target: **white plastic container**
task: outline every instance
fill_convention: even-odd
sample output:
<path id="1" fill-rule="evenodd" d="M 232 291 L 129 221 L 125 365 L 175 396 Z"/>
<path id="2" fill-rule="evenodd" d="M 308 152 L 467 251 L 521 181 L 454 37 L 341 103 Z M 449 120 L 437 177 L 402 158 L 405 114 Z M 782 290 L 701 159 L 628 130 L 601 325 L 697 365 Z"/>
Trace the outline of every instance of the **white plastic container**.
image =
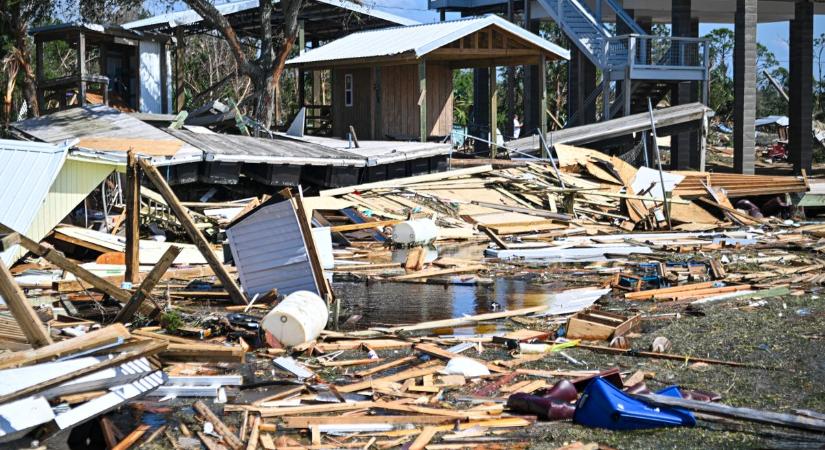
<path id="1" fill-rule="evenodd" d="M 427 218 L 423 219 L 416 219 L 403 222 L 395 225 L 393 229 L 392 239 L 394 244 L 403 245 L 423 245 L 434 241 L 437 237 L 438 229 L 435 223 L 432 219 Z"/>
<path id="2" fill-rule="evenodd" d="M 289 295 L 263 318 L 261 326 L 285 346 L 295 346 L 315 339 L 326 326 L 328 319 L 328 311 L 326 303 L 317 294 L 307 291 L 296 291 Z"/>

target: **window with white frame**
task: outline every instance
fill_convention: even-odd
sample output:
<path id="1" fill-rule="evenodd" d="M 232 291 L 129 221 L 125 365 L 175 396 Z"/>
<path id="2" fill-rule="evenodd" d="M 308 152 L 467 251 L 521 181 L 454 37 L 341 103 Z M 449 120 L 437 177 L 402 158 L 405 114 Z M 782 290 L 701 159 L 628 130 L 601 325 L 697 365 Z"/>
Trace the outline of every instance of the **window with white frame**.
<path id="1" fill-rule="evenodd" d="M 345 74 L 344 81 L 344 101 L 346 107 L 353 107 L 353 81 L 352 74 Z"/>

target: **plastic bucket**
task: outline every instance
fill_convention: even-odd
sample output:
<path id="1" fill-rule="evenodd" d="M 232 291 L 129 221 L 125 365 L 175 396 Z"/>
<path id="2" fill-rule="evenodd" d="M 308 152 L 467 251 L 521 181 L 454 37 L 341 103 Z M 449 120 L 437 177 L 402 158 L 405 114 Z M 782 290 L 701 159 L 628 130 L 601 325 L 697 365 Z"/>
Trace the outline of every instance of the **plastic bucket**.
<path id="1" fill-rule="evenodd" d="M 403 222 L 395 225 L 393 229 L 392 239 L 394 244 L 403 245 L 420 245 L 429 243 L 433 241 L 437 238 L 438 229 L 435 223 L 432 219 L 416 219 Z"/>
<path id="2" fill-rule="evenodd" d="M 261 324 L 264 329 L 285 346 L 295 346 L 315 339 L 326 326 L 328 319 L 328 311 L 326 303 L 317 294 L 307 291 L 296 291 L 289 295 L 263 318 Z"/>

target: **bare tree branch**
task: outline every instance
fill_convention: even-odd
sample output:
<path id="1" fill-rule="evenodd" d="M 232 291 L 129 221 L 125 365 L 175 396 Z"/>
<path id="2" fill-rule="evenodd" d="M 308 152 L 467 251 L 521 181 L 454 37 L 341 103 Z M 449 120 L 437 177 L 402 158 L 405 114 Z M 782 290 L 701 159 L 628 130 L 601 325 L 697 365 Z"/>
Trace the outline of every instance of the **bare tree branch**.
<path id="1" fill-rule="evenodd" d="M 186 0 L 184 1 L 208 23 L 220 32 L 229 45 L 231 51 L 242 73 L 253 76 L 258 72 L 257 67 L 249 62 L 247 57 L 242 48 L 241 43 L 234 29 L 223 15 L 218 10 L 218 9 L 207 0 Z"/>

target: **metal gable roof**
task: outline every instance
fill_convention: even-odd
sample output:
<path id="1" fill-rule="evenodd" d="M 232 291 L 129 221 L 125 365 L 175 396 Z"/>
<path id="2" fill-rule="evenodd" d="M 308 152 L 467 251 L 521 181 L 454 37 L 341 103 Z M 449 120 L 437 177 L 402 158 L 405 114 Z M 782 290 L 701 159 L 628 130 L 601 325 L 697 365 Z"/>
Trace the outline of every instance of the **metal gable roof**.
<path id="1" fill-rule="evenodd" d="M 12 140 L 0 140 L 0 222 L 14 230 L 26 234 L 66 159 L 69 147 L 66 143 L 60 145 Z M 10 265 L 17 250 L 13 248 L 0 254 L 5 264 Z"/>
<path id="2" fill-rule="evenodd" d="M 486 16 L 429 24 L 388 28 L 354 33 L 298 56 L 287 61 L 287 65 L 293 65 L 319 62 L 390 56 L 411 52 L 420 57 L 453 41 L 489 26 L 495 26 L 563 59 L 570 59 L 569 51 L 558 46 L 537 35 L 526 30 L 502 18 L 492 14 Z"/>
<path id="3" fill-rule="evenodd" d="M 123 24 L 123 28 L 134 29 L 139 29 L 163 24 L 167 24 L 170 28 L 201 22 L 202 18 L 195 10 L 187 9 L 180 11 L 167 13 Z M 361 4 L 346 0 L 313 0 L 319 3 L 342 8 L 358 13 L 367 15 L 401 25 L 412 25 L 420 22 L 377 9 L 374 5 Z M 216 5 L 215 6 L 224 16 L 257 8 L 260 0 L 242 0 Z"/>

